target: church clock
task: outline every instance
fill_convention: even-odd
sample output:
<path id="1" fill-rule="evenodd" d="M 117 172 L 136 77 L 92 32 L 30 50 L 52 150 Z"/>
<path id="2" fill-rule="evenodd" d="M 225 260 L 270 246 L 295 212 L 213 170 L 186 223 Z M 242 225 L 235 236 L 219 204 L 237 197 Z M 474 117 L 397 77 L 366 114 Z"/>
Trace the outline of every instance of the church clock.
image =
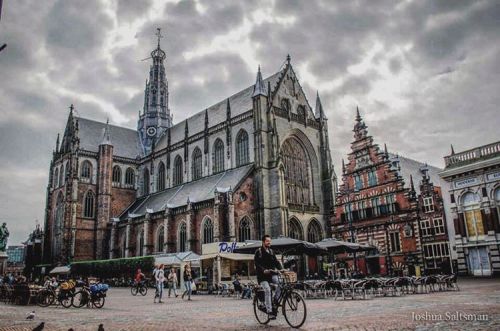
<path id="1" fill-rule="evenodd" d="M 147 135 L 150 137 L 151 137 L 155 136 L 157 131 L 155 127 L 148 127 L 146 131 Z"/>

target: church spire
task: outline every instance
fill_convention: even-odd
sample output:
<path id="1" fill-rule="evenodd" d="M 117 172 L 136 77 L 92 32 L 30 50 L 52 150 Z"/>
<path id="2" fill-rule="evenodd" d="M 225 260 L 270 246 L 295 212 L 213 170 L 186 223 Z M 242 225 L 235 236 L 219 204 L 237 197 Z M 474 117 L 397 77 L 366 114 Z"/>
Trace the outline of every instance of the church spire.
<path id="1" fill-rule="evenodd" d="M 168 128 L 172 126 L 172 118 L 169 107 L 169 97 L 168 82 L 166 76 L 164 62 L 166 58 L 166 54 L 161 48 L 160 42 L 163 37 L 161 33 L 161 29 L 157 28 L 156 37 L 157 35 L 157 47 L 151 53 L 152 64 L 150 65 L 149 76 L 146 80 L 146 84 L 144 92 L 144 101 L 143 112 L 139 115 L 138 128 L 145 156 L 150 153 L 154 143 Z"/>
<path id="2" fill-rule="evenodd" d="M 368 136 L 367 127 L 362 118 L 360 114 L 359 109 L 360 108 L 356 107 L 356 123 L 354 126 L 353 132 L 355 133 L 354 136 L 356 141 L 366 138 Z"/>
<path id="3" fill-rule="evenodd" d="M 228 121 L 231 119 L 231 108 L 229 98 L 227 99 L 226 108 L 226 117 Z"/>
<path id="4" fill-rule="evenodd" d="M 56 148 L 55 152 L 58 153 L 59 151 L 60 139 L 60 135 L 58 132 L 56 142 Z"/>
<path id="5" fill-rule="evenodd" d="M 254 86 L 254 89 L 252 97 L 255 97 L 261 95 L 266 96 L 267 94 L 265 85 L 262 78 L 260 67 L 260 64 L 258 67 L 258 71 L 256 79 L 256 82 Z"/>
<path id="6" fill-rule="evenodd" d="M 103 138 L 101 144 L 102 145 L 112 145 L 110 137 L 109 119 L 109 117 L 106 122 L 105 129 L 104 127 L 103 134 Z"/>
<path id="7" fill-rule="evenodd" d="M 455 153 L 453 145 L 451 143 L 451 155 L 454 155 Z"/>
<path id="8" fill-rule="evenodd" d="M 317 91 L 316 103 L 315 108 L 315 117 L 318 118 L 325 118 L 325 117 L 321 101 L 319 95 L 319 91 Z"/>

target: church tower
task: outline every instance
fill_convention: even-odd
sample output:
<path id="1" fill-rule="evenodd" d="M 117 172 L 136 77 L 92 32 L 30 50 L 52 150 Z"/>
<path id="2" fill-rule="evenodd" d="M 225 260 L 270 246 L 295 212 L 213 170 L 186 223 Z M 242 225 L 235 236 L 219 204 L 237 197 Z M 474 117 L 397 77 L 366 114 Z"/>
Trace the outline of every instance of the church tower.
<path id="1" fill-rule="evenodd" d="M 168 103 L 169 94 L 168 89 L 168 84 L 165 73 L 164 61 L 166 57 L 165 52 L 160 47 L 160 38 L 162 38 L 159 27 L 157 34 L 158 40 L 157 48 L 151 52 L 151 58 L 154 62 L 150 67 L 149 80 L 146 80 L 144 103 L 143 112 L 139 114 L 138 131 L 142 148 L 143 154 L 147 155 L 151 152 L 154 145 L 163 134 L 172 124 L 172 117 L 170 114 Z"/>

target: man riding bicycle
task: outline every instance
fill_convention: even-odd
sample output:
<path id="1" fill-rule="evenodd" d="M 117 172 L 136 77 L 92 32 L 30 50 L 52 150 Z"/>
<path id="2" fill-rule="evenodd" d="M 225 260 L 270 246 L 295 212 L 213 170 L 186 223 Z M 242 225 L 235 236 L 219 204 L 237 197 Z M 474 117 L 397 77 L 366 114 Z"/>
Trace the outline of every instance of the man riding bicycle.
<path id="1" fill-rule="evenodd" d="M 258 283 L 261 285 L 265 292 L 265 304 L 267 313 L 270 319 L 276 319 L 276 312 L 273 311 L 272 307 L 270 282 L 277 284 L 280 282 L 274 269 L 282 270 L 282 266 L 271 249 L 271 237 L 265 234 L 262 238 L 262 246 L 256 250 L 254 258 L 257 274 Z M 278 286 L 274 297 L 276 301 L 280 295 L 280 287 Z"/>

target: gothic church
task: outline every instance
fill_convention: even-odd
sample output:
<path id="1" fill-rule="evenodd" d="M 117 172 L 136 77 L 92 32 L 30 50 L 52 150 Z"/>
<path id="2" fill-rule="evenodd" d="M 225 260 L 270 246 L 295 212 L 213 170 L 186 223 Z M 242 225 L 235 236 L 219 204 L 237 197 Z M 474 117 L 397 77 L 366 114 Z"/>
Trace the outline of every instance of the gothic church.
<path id="1" fill-rule="evenodd" d="M 331 235 L 330 215 L 333 209 L 336 179 L 330 155 L 327 120 L 318 94 L 314 110 L 310 105 L 293 70 L 289 56 L 280 70 L 264 80 L 259 69 L 253 85 L 178 123 L 173 123 L 169 103 L 169 92 L 164 63 L 166 56 L 159 43 L 151 53 L 152 63 L 145 89 L 143 110 L 139 114 L 137 131 L 76 116 L 71 106 L 64 134 L 57 142 L 51 162 L 45 216 L 45 263 L 62 264 L 73 261 L 150 255 L 158 253 L 193 251 L 201 254 L 201 244 L 219 241 L 242 241 L 259 238 L 264 234 L 283 235 L 315 242 Z"/>

